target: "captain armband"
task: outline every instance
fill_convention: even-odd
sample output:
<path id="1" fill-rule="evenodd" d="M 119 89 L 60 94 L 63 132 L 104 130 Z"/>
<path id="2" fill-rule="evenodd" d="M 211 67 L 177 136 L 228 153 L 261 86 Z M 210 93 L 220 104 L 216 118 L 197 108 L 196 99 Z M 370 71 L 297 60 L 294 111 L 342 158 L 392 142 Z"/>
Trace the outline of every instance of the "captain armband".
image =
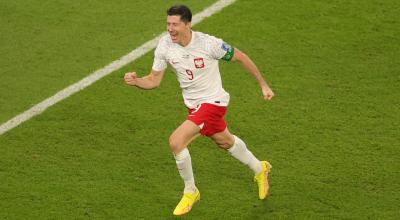
<path id="1" fill-rule="evenodd" d="M 226 50 L 226 54 L 220 59 L 224 60 L 229 61 L 233 58 L 234 54 L 234 48 L 232 47 L 228 44 L 224 42 L 221 47 L 225 52 Z"/>

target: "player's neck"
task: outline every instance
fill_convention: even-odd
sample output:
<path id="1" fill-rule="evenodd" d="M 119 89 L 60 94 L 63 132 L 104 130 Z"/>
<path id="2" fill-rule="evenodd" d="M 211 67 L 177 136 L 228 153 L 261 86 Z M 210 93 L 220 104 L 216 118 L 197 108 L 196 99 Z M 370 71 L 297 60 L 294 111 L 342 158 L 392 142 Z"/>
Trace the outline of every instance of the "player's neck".
<path id="1" fill-rule="evenodd" d="M 190 29 L 187 34 L 184 35 L 182 40 L 179 44 L 183 47 L 185 47 L 191 42 L 192 36 L 192 32 Z"/>

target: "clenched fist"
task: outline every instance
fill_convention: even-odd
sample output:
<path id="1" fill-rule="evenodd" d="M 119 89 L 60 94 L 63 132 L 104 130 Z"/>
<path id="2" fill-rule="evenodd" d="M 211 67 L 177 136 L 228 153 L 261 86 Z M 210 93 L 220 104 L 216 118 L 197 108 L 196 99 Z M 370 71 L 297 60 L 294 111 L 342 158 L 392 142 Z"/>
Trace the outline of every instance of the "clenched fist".
<path id="1" fill-rule="evenodd" d="M 131 73 L 126 73 L 124 77 L 124 79 L 126 83 L 126 84 L 134 86 L 137 84 L 137 77 L 136 72 L 129 72 Z"/>
<path id="2" fill-rule="evenodd" d="M 263 86 L 262 89 L 263 96 L 265 100 L 271 100 L 274 95 L 273 91 L 267 86 Z"/>

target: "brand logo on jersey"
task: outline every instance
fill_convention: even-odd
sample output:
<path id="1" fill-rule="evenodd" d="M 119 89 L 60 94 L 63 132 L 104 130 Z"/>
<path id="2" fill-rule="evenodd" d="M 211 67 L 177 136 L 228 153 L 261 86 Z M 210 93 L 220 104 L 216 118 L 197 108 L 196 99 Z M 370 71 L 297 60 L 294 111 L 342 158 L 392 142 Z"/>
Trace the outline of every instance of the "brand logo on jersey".
<path id="1" fill-rule="evenodd" d="M 195 67 L 199 69 L 200 68 L 204 68 L 205 66 L 203 58 L 195 58 L 194 61 Z"/>
<path id="2" fill-rule="evenodd" d="M 179 62 L 179 60 L 175 58 L 172 58 L 170 61 L 171 64 L 178 64 Z"/>

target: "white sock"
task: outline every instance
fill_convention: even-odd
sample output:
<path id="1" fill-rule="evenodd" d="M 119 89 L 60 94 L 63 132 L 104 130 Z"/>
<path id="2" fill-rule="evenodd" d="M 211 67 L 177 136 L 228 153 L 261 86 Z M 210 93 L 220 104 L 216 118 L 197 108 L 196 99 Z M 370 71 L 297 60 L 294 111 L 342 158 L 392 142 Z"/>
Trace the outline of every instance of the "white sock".
<path id="1" fill-rule="evenodd" d="M 179 173 L 181 177 L 184 181 L 185 186 L 184 191 L 186 193 L 194 193 L 197 189 L 195 185 L 193 172 L 192 169 L 191 157 L 187 148 L 186 148 L 179 153 L 175 155 L 174 155 Z"/>
<path id="2" fill-rule="evenodd" d="M 234 135 L 234 139 L 235 139 L 234 145 L 230 148 L 228 150 L 233 157 L 237 159 L 244 164 L 249 166 L 249 168 L 253 170 L 255 174 L 261 173 L 262 169 L 261 162 L 247 149 L 246 145 L 241 139 Z"/>

